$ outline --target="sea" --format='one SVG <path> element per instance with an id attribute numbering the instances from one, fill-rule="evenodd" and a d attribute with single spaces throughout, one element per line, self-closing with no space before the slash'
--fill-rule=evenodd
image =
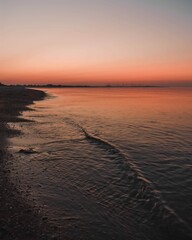
<path id="1" fill-rule="evenodd" d="M 38 209 L 47 221 L 57 229 L 56 233 L 63 239 L 82 240 L 149 240 L 192 239 L 192 88 L 151 87 L 113 88 L 96 88 L 53 88 L 41 89 L 48 94 L 44 101 L 39 101 L 30 106 L 30 111 L 25 111 L 22 115 L 28 122 L 10 123 L 11 127 L 22 133 L 10 138 L 9 151 L 15 157 L 9 161 L 11 180 L 23 196 L 34 208 Z"/>

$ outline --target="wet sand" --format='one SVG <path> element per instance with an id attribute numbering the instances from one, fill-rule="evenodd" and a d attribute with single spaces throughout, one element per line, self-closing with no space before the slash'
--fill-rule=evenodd
<path id="1" fill-rule="evenodd" d="M 9 180 L 9 171 L 7 164 L 7 159 L 10 158 L 14 161 L 14 157 L 9 154 L 7 150 L 8 142 L 8 137 L 15 134 L 19 134 L 17 131 L 13 130 L 8 127 L 7 123 L 11 122 L 26 121 L 20 117 L 22 111 L 29 109 L 29 105 L 33 103 L 33 101 L 42 100 L 46 95 L 44 92 L 30 89 L 11 87 L 0 87 L 0 194 L 0 239 L 4 240 L 26 240 L 49 239 L 57 239 L 54 235 L 55 229 L 46 223 L 46 219 L 41 216 L 41 212 L 32 208 L 22 197 L 17 191 L 13 183 Z"/>

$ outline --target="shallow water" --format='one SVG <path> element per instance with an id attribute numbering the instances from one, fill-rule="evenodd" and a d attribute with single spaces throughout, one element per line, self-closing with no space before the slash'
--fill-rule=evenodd
<path id="1" fill-rule="evenodd" d="M 36 110 L 23 113 L 24 117 L 35 122 L 15 123 L 11 126 L 22 131 L 22 135 L 11 139 L 10 150 L 14 155 L 14 160 L 11 164 L 11 178 L 28 200 L 45 214 L 51 223 L 57 226 L 63 237 L 74 239 L 123 239 L 141 240 L 150 239 L 190 239 L 192 224 L 192 179 L 191 175 L 192 165 L 192 89 L 152 88 L 71 88 L 67 89 L 45 89 L 51 97 L 32 106 Z M 23 148 L 33 148 L 34 154 L 25 155 L 17 152 Z"/>

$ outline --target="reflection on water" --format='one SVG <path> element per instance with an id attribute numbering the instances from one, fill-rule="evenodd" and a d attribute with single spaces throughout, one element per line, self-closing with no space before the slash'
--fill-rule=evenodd
<path id="1" fill-rule="evenodd" d="M 73 89 L 45 89 L 52 96 L 45 100 L 37 103 L 33 106 L 36 111 L 23 113 L 25 117 L 35 121 L 34 123 L 20 123 L 15 126 L 23 132 L 21 136 L 11 139 L 12 143 L 10 149 L 15 155 L 12 170 L 12 178 L 21 189 L 27 191 L 26 197 L 43 210 L 51 223 L 56 225 L 63 236 L 72 239 L 131 239 L 135 240 L 154 239 L 190 239 L 192 218 L 192 194 L 191 190 L 192 182 L 191 172 L 192 166 L 191 154 L 192 132 L 191 124 L 192 114 L 192 89 L 150 88 L 116 88 L 99 88 Z M 35 149 L 34 154 L 25 155 L 17 152 L 23 147 Z"/>

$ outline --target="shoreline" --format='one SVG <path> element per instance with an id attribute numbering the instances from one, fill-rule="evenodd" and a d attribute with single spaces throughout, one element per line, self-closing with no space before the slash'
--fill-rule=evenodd
<path id="1" fill-rule="evenodd" d="M 22 112 L 26 110 L 30 110 L 29 105 L 33 104 L 34 101 L 39 101 L 44 99 L 47 95 L 43 91 L 31 89 L 14 87 L 0 87 L 0 177 L 0 193 L 1 191 L 0 200 L 0 239 L 5 240 L 21 240 L 58 239 L 53 236 L 54 230 L 46 221 L 41 215 L 40 211 L 36 210 L 28 204 L 26 200 L 18 193 L 16 188 L 9 178 L 10 171 L 7 165 L 7 159 L 13 159 L 14 161 L 14 156 L 10 155 L 7 150 L 8 142 L 9 137 L 20 133 L 8 127 L 7 123 L 11 122 L 15 122 L 26 121 L 21 116 L 20 118 Z"/>

